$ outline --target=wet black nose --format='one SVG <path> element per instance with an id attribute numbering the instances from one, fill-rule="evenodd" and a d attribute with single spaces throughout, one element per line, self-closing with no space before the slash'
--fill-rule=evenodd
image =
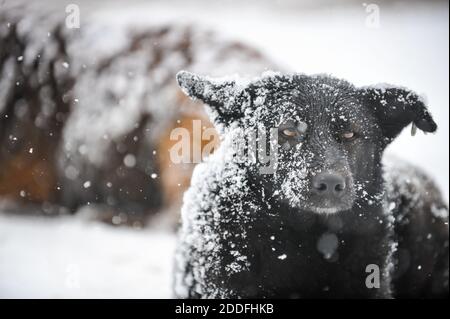
<path id="1" fill-rule="evenodd" d="M 319 195 L 329 197 L 338 197 L 342 196 L 345 192 L 346 188 L 346 183 L 344 177 L 338 174 L 334 173 L 320 173 L 313 178 L 312 185 L 314 189 Z"/>

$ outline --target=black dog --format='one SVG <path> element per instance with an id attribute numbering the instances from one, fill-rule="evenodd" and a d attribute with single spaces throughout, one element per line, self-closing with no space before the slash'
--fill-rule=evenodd
<path id="1" fill-rule="evenodd" d="M 381 161 L 384 149 L 409 123 L 425 132 L 434 132 L 437 127 L 422 101 L 411 91 L 394 87 L 358 88 L 345 81 L 326 76 L 267 74 L 259 79 L 244 85 L 232 80 L 215 80 L 180 71 L 176 79 L 186 94 L 206 102 L 212 119 L 222 136 L 221 147 L 206 162 L 197 166 L 182 209 L 182 227 L 176 265 L 175 293 L 178 297 L 197 298 L 249 298 L 270 297 L 293 298 L 347 298 L 444 297 L 448 295 L 448 211 L 437 189 L 427 177 L 413 168 L 403 166 L 394 170 L 394 174 L 383 173 Z M 258 136 L 257 158 L 249 156 L 250 142 L 235 144 L 236 137 Z M 268 146 L 275 161 L 272 173 L 260 159 Z M 275 147 L 272 139 L 262 143 L 261 127 L 275 129 Z M 238 147 L 244 145 L 245 155 Z"/>

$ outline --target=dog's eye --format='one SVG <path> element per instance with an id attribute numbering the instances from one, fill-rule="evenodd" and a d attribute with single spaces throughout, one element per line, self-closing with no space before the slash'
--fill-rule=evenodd
<path id="1" fill-rule="evenodd" d="M 356 135 L 354 132 L 350 131 L 346 132 L 345 131 L 342 135 L 342 139 L 346 141 L 349 141 L 354 139 Z"/>
<path id="2" fill-rule="evenodd" d="M 306 123 L 299 121 L 289 120 L 282 124 L 278 127 L 279 139 L 279 143 L 283 148 L 284 150 L 288 150 L 295 146 L 304 142 L 306 138 L 307 129 L 308 127 Z"/>
<path id="3" fill-rule="evenodd" d="M 289 138 L 294 137 L 296 137 L 298 135 L 298 131 L 296 129 L 292 128 L 286 128 L 282 130 L 282 134 L 287 137 Z"/>

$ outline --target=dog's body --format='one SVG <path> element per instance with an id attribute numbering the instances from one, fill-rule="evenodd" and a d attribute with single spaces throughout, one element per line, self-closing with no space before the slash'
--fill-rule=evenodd
<path id="1" fill-rule="evenodd" d="M 195 169 L 191 185 L 186 195 L 182 213 L 183 224 L 177 257 L 175 291 L 178 297 L 198 298 L 225 297 L 346 298 L 432 297 L 448 295 L 448 213 L 438 191 L 424 175 L 408 168 L 409 180 L 402 174 L 386 174 L 384 183 L 381 156 L 386 146 L 411 122 L 423 131 L 434 131 L 437 127 L 420 99 L 413 92 L 392 88 L 355 88 L 349 83 L 325 76 L 283 75 L 273 74 L 241 87 L 233 81 L 214 81 L 184 72 L 179 74 L 178 81 L 187 95 L 203 100 L 210 107 L 211 115 L 223 138 L 220 150 Z M 272 174 L 260 174 L 261 164 L 243 157 L 237 151 L 233 140 L 239 130 L 247 135 L 261 126 L 279 129 L 276 171 Z M 370 280 L 378 275 L 379 285 Z"/>

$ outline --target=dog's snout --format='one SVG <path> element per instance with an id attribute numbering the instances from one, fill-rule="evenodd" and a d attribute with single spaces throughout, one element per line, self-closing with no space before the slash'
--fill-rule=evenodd
<path id="1" fill-rule="evenodd" d="M 336 173 L 320 173 L 313 178 L 312 185 L 315 191 L 320 195 L 326 197 L 339 197 L 345 193 L 346 187 L 346 182 L 344 177 Z"/>

